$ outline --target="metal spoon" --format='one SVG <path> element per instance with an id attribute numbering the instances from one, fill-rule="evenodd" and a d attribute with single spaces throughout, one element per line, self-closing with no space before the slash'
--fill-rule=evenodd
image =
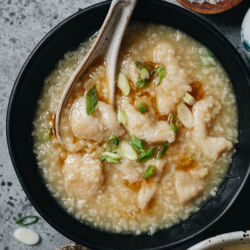
<path id="1" fill-rule="evenodd" d="M 55 124 L 56 134 L 59 141 L 65 148 L 67 148 L 62 138 L 60 129 L 61 117 L 62 111 L 69 95 L 74 85 L 77 81 L 88 69 L 93 63 L 97 57 L 101 57 L 105 58 L 108 70 L 108 74 L 110 93 L 110 102 L 114 106 L 115 98 L 116 68 L 119 50 L 122 39 L 124 32 L 132 14 L 136 4 L 137 0 L 113 0 L 108 13 L 104 22 L 100 30 L 97 38 L 90 50 L 85 57 L 70 79 L 64 91 L 59 104 L 56 115 Z"/>

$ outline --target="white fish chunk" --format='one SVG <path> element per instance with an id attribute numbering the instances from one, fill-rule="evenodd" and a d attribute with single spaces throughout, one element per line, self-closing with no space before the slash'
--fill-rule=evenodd
<path id="1" fill-rule="evenodd" d="M 190 81 L 187 76 L 185 72 L 181 67 L 179 61 L 176 56 L 176 53 L 172 45 L 168 43 L 159 43 L 157 47 L 154 52 L 154 62 L 164 65 L 165 75 L 160 84 L 160 85 L 156 87 L 156 98 L 157 108 L 161 115 L 167 115 L 172 112 L 175 107 L 182 99 L 186 92 L 193 90 L 190 85 Z"/>
<path id="2" fill-rule="evenodd" d="M 128 56 L 126 59 L 126 61 L 124 61 L 125 65 L 122 65 L 123 71 L 122 69 L 122 73 L 125 73 L 126 77 L 134 83 L 134 87 L 133 84 L 131 87 L 133 88 L 137 85 L 135 85 L 138 80 L 138 75 L 139 77 L 140 70 L 135 64 L 135 60 L 133 56 L 131 57 Z"/>
<path id="3" fill-rule="evenodd" d="M 142 182 L 142 186 L 139 192 L 138 201 L 138 205 L 141 210 L 144 210 L 147 206 L 150 201 L 153 197 L 158 188 L 159 182 L 161 180 L 162 174 L 166 164 L 166 160 L 160 159 L 150 159 L 152 160 L 147 161 L 145 170 L 146 169 L 147 169 L 149 165 L 154 166 L 156 166 L 156 173 L 154 176 L 147 180 L 143 180 Z"/>
<path id="4" fill-rule="evenodd" d="M 120 105 L 121 109 L 125 112 L 126 116 L 126 124 L 125 126 L 131 135 L 133 135 L 142 140 L 146 140 L 147 142 L 154 143 L 159 143 L 167 141 L 171 143 L 175 140 L 175 134 L 167 121 L 160 121 L 158 120 L 152 107 L 147 107 L 148 111 L 142 115 L 140 112 L 135 106 L 131 104 L 128 97 L 123 97 L 125 98 L 121 98 Z"/>
<path id="5" fill-rule="evenodd" d="M 225 138 L 221 137 L 212 137 L 208 136 L 208 131 L 207 124 L 210 123 L 221 110 L 221 104 L 211 96 L 208 96 L 195 104 L 192 109 L 194 121 L 194 128 L 192 132 L 193 139 L 199 144 L 204 156 L 214 161 L 225 151 L 229 151 L 233 148 L 233 144 Z"/>
<path id="6" fill-rule="evenodd" d="M 101 187 L 104 181 L 103 167 L 100 161 L 93 158 L 87 155 L 83 157 L 79 154 L 72 154 L 67 157 L 63 166 L 64 182 L 65 189 L 67 193 L 84 197 L 89 197 L 96 194 Z"/>
<path id="7" fill-rule="evenodd" d="M 130 184 L 137 182 L 140 182 L 142 179 L 142 174 L 137 171 L 136 166 L 136 161 L 133 161 L 124 157 L 120 159 L 120 164 L 115 164 L 115 167 L 120 171 L 123 173 L 123 179 L 127 180 Z"/>
<path id="8" fill-rule="evenodd" d="M 200 167 L 200 168 L 191 169 L 190 172 L 191 173 L 193 177 L 200 179 L 204 179 L 208 176 L 209 172 L 208 168 L 204 167 Z"/>
<path id="9" fill-rule="evenodd" d="M 86 95 L 77 101 L 73 106 L 71 116 L 71 125 L 74 136 L 79 139 L 88 139 L 93 140 L 100 143 L 106 141 L 109 137 L 113 135 L 120 136 L 125 132 L 123 128 L 118 122 L 116 113 L 112 105 L 107 104 L 103 102 L 99 101 L 96 110 L 92 114 L 88 116 L 86 112 Z"/>
<path id="10" fill-rule="evenodd" d="M 214 161 L 217 160 L 220 155 L 224 152 L 230 151 L 233 147 L 233 143 L 224 138 L 218 137 L 207 137 L 202 143 L 202 151 L 205 156 L 206 157 Z M 201 141 L 200 142 L 201 144 Z"/>
<path id="11" fill-rule="evenodd" d="M 184 204 L 192 200 L 205 190 L 206 185 L 206 181 L 203 179 L 206 177 L 206 173 L 204 176 L 204 170 L 201 170 L 201 172 L 193 172 L 187 171 L 177 170 L 174 175 L 174 180 L 176 192 L 179 198 L 180 202 Z"/>

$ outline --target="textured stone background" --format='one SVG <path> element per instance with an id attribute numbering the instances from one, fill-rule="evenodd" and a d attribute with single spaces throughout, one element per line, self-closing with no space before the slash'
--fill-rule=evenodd
<path id="1" fill-rule="evenodd" d="M 0 0 L 0 250 L 27 249 L 40 249 L 47 250 L 54 249 L 71 241 L 56 231 L 40 217 L 39 223 L 28 227 L 33 229 L 39 233 L 41 237 L 41 242 L 35 246 L 27 246 L 15 240 L 12 236 L 12 232 L 18 227 L 14 222 L 19 218 L 25 215 L 37 215 L 37 213 L 27 198 L 23 191 L 12 166 L 7 147 L 5 125 L 7 107 L 10 94 L 15 80 L 23 64 L 30 53 L 39 41 L 44 37 L 47 32 L 64 19 L 73 14 L 80 8 L 84 8 L 96 3 L 101 2 L 101 0 Z M 243 56 L 243 53 L 240 42 L 240 27 L 244 16 L 250 5 L 250 1 L 246 0 L 234 9 L 222 14 L 201 17 L 207 20 L 211 23 L 225 35 Z M 245 202 L 245 198 L 249 194 L 250 186 L 248 184 L 240 198 L 227 215 L 223 217 L 223 220 L 204 235 L 195 240 L 196 242 L 209 236 L 219 233 L 243 229 L 249 229 L 250 221 L 246 216 L 249 211 L 250 205 Z M 178 248 L 180 250 L 186 249 L 193 244 L 189 243 Z M 179 5 L 176 0 L 166 0 L 169 2 Z"/>

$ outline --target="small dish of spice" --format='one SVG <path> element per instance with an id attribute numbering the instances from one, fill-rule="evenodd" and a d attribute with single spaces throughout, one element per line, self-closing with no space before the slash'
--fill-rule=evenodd
<path id="1" fill-rule="evenodd" d="M 179 3 L 188 9 L 195 12 L 205 14 L 215 14 L 223 12 L 228 10 L 236 6 L 242 2 L 244 0 L 177 0 Z"/>

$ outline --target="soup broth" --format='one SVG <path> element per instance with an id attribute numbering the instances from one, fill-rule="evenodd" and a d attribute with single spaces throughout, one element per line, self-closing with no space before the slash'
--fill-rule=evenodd
<path id="1" fill-rule="evenodd" d="M 133 23 L 127 29 L 120 50 L 117 73 L 126 78 L 130 87 L 130 93 L 125 97 L 123 90 L 117 86 L 115 110 L 111 105 L 109 99 L 109 89 L 105 59 L 101 58 L 81 77 L 72 92 L 63 111 L 61 130 L 67 148 L 63 147 L 56 138 L 54 127 L 54 119 L 57 107 L 67 82 L 90 48 L 96 35 L 81 44 L 78 49 L 66 53 L 44 81 L 44 86 L 38 102 L 33 125 L 34 149 L 41 174 L 50 192 L 65 210 L 77 219 L 91 226 L 104 230 L 120 233 L 132 233 L 138 235 L 144 233 L 152 235 L 159 229 L 168 228 L 181 221 L 187 219 L 196 212 L 211 198 L 215 196 L 226 175 L 234 153 L 233 144 L 237 142 L 238 133 L 237 129 L 238 121 L 236 99 L 228 75 L 210 50 L 183 32 L 170 27 L 151 24 Z M 133 147 L 138 157 L 134 160 L 129 159 L 121 148 L 124 142 L 132 146 L 131 135 L 138 143 L 140 149 Z M 86 115 L 86 98 L 95 87 L 98 103 L 96 108 L 90 115 Z M 101 161 L 104 152 L 111 151 L 123 158 L 113 160 L 113 162 Z M 180 108 L 189 109 L 193 120 L 187 121 L 180 118 Z M 121 109 L 126 118 L 125 125 L 118 123 L 116 114 Z M 183 96 L 187 93 L 195 99 L 195 104 L 191 105 L 183 101 Z M 138 158 L 142 159 L 142 152 L 150 152 L 148 162 L 135 162 Z M 157 75 L 162 67 L 164 71 L 163 77 L 157 85 Z M 159 158 L 163 147 L 169 144 L 166 154 Z M 113 136 L 119 140 L 119 144 L 114 138 L 107 142 L 108 137 Z M 143 79 L 143 68 L 147 78 Z M 143 80 L 146 86 L 139 86 Z"/>

